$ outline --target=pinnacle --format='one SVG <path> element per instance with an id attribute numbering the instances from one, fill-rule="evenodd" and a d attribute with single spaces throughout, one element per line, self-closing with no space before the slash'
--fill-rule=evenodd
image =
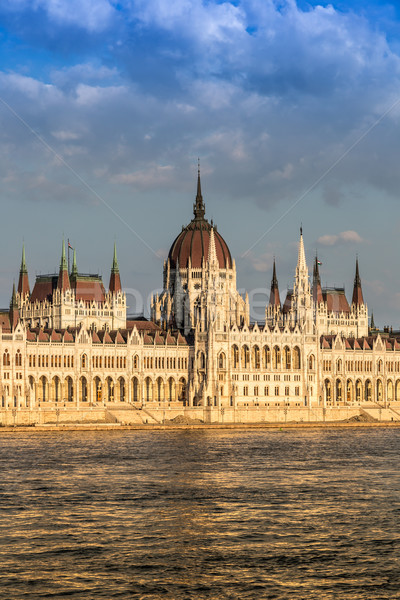
<path id="1" fill-rule="evenodd" d="M 114 247 L 113 260 L 111 272 L 114 273 L 119 273 L 119 267 L 117 257 L 116 244 L 114 241 Z"/>

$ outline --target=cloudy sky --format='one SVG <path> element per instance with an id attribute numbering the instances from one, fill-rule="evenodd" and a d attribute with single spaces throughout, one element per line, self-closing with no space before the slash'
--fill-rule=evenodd
<path id="1" fill-rule="evenodd" d="M 378 325 L 400 326 L 400 208 L 400 10 L 394 0 L 312 1 L 296 0 L 2 0 L 0 7 L 0 176 L 1 180 L 0 305 L 8 306 L 13 279 L 18 275 L 22 242 L 25 242 L 31 286 L 36 274 L 57 271 L 63 235 L 77 249 L 78 269 L 84 272 L 100 272 L 108 285 L 114 239 L 117 244 L 122 279 L 133 309 L 140 292 L 146 306 L 148 294 L 162 284 L 162 263 L 175 236 L 192 217 L 198 156 L 200 160 L 207 217 L 213 218 L 236 259 L 239 289 L 248 290 L 255 306 L 254 316 L 261 316 L 265 288 L 269 287 L 274 255 L 282 297 L 293 282 L 299 229 L 302 222 L 309 268 L 317 250 L 323 285 L 344 285 L 351 296 L 355 258 L 358 253 L 365 297 Z"/>

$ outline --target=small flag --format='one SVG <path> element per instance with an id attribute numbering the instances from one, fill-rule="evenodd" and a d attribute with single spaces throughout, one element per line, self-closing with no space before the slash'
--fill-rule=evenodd
<path id="1" fill-rule="evenodd" d="M 317 259 L 317 264 L 318 266 L 322 265 L 322 262 L 318 260 Z"/>
<path id="2" fill-rule="evenodd" d="M 73 249 L 73 248 L 68 240 L 68 248 Z"/>

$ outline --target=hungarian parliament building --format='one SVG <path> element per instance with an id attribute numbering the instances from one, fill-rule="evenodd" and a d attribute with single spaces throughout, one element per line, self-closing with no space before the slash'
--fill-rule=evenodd
<path id="1" fill-rule="evenodd" d="M 330 407 L 377 403 L 383 407 L 400 398 L 400 341 L 388 331 L 380 332 L 370 324 L 357 261 L 351 302 L 347 299 L 343 288 L 321 286 L 318 259 L 314 264 L 311 285 L 301 230 L 293 286 L 282 303 L 274 264 L 269 301 L 265 309 L 265 322 L 251 322 L 248 298 L 237 291 L 235 262 L 226 243 L 214 224 L 206 219 L 199 172 L 192 219 L 173 242 L 163 268 L 163 291 L 152 298 L 150 318 L 127 319 L 126 296 L 122 288 L 115 246 L 108 291 L 98 275 L 78 273 L 75 253 L 70 271 L 63 242 L 59 273 L 37 276 L 31 290 L 24 248 L 17 287 L 13 289 L 10 306 L 0 314 L 1 410 L 36 409 L 41 407 L 130 406 L 219 407 Z"/>

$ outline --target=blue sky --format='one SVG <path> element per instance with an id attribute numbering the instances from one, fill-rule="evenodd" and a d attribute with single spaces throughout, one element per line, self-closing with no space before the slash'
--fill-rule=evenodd
<path id="1" fill-rule="evenodd" d="M 200 156 L 207 217 L 213 218 L 236 259 L 239 289 L 248 290 L 253 300 L 262 302 L 262 290 L 269 287 L 275 255 L 282 297 L 293 281 L 300 222 L 303 226 L 309 268 L 316 251 L 322 263 L 322 284 L 343 285 L 351 296 L 355 258 L 358 253 L 365 297 L 377 323 L 400 327 L 400 279 L 398 272 L 400 221 L 399 201 L 400 89 L 400 9 L 395 2 L 323 2 L 252 0 L 229 2 L 208 0 L 2 0 L 0 7 L 0 165 L 2 220 L 0 243 L 0 303 L 6 307 L 19 268 L 21 245 L 25 242 L 31 286 L 37 273 L 57 271 L 63 234 L 77 250 L 78 269 L 102 273 L 107 284 L 116 239 L 123 284 L 130 292 L 130 305 L 139 291 L 146 305 L 149 292 L 162 286 L 162 263 L 174 238 L 192 217 L 197 161 Z"/>

